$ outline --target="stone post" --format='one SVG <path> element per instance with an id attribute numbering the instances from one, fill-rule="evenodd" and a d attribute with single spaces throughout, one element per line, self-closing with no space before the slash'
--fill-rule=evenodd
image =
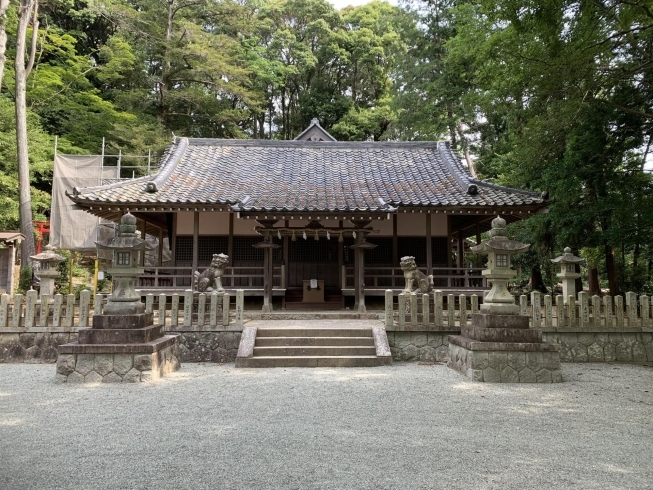
<path id="1" fill-rule="evenodd" d="M 638 318 L 637 297 L 636 293 L 632 292 L 626 292 L 626 302 L 628 322 L 628 326 L 631 328 L 639 326 Z"/>
<path id="2" fill-rule="evenodd" d="M 477 313 L 478 313 L 478 295 L 474 294 L 472 294 L 471 297 L 471 314 L 473 315 Z"/>
<path id="3" fill-rule="evenodd" d="M 600 296 L 596 295 L 592 295 L 592 304 L 593 326 L 596 327 L 601 327 L 602 324 L 601 319 L 601 309 Z"/>
<path id="4" fill-rule="evenodd" d="M 79 321 L 78 323 L 79 327 L 87 328 L 89 323 L 90 307 L 90 296 L 91 292 L 88 290 L 84 290 L 80 293 L 79 316 Z"/>
<path id="5" fill-rule="evenodd" d="M 416 326 L 418 322 L 417 323 L 418 318 L 417 297 L 417 293 L 413 291 L 410 295 L 411 317 L 411 326 Z"/>
<path id="6" fill-rule="evenodd" d="M 165 325 L 166 309 L 167 296 L 163 293 L 160 293 L 158 299 L 158 324 L 161 325 Z"/>
<path id="7" fill-rule="evenodd" d="M 386 328 L 393 326 L 393 292 L 390 288 L 385 291 L 385 324 Z"/>
<path id="8" fill-rule="evenodd" d="M 551 295 L 545 295 L 544 298 L 545 325 L 546 328 L 553 328 L 552 299 Z"/>
<path id="9" fill-rule="evenodd" d="M 184 299 L 183 322 L 183 326 L 187 327 L 191 326 L 192 322 L 193 298 L 193 291 L 189 289 L 184 291 Z"/>
<path id="10" fill-rule="evenodd" d="M 198 304 L 197 321 L 198 327 L 203 327 L 205 324 L 205 317 L 206 297 L 206 293 L 200 293 L 198 297 Z"/>
<path id="11" fill-rule="evenodd" d="M 51 298 L 49 295 L 45 295 L 41 294 L 40 315 L 39 326 L 44 328 L 48 328 L 50 306 Z"/>
<path id="12" fill-rule="evenodd" d="M 74 319 L 75 297 L 74 293 L 66 295 L 66 299 L 65 318 L 64 323 L 65 323 L 64 327 L 72 328 L 74 325 Z"/>
<path id="13" fill-rule="evenodd" d="M 98 293 L 95 297 L 94 304 L 94 316 L 101 315 L 102 313 L 103 307 L 102 309 L 103 303 L 104 295 Z"/>
<path id="14" fill-rule="evenodd" d="M 398 323 L 399 327 L 405 327 L 406 317 L 406 296 L 403 292 L 398 295 Z"/>
<path id="15" fill-rule="evenodd" d="M 63 301 L 63 294 L 56 294 L 54 298 L 53 311 L 53 318 L 52 322 L 54 327 L 60 327 L 61 325 Z"/>
<path id="16" fill-rule="evenodd" d="M 541 321 L 542 317 L 541 308 L 541 293 L 538 291 L 531 291 L 532 316 L 532 328 L 541 328 Z"/>
<path id="17" fill-rule="evenodd" d="M 178 327 L 179 307 L 179 296 L 176 292 L 172 295 L 171 314 L 171 318 L 170 316 L 171 322 L 170 321 L 171 327 Z"/>
<path id="18" fill-rule="evenodd" d="M 465 325 L 467 324 L 467 316 L 466 299 L 466 295 L 460 293 L 459 298 L 459 312 L 460 324 L 461 328 Z"/>
<path id="19" fill-rule="evenodd" d="M 555 301 L 556 305 L 557 323 L 557 328 L 561 328 L 566 326 L 565 309 L 564 299 L 562 295 L 556 295 Z"/>
<path id="20" fill-rule="evenodd" d="M 23 300 L 23 294 L 15 294 L 13 300 L 14 298 L 12 321 L 12 328 L 16 328 L 16 329 L 21 327 L 21 323 Z"/>
<path id="21" fill-rule="evenodd" d="M 434 323 L 436 327 L 443 327 L 443 292 L 440 290 L 436 290 L 434 293 Z"/>
<path id="22" fill-rule="evenodd" d="M 36 309 L 37 297 L 38 293 L 34 290 L 29 290 L 26 294 L 26 306 L 25 311 L 24 326 L 27 328 L 33 328 L 35 325 Z"/>
<path id="23" fill-rule="evenodd" d="M 587 328 L 589 325 L 589 293 L 582 291 L 578 293 L 579 304 L 580 308 L 579 313 L 579 328 Z"/>
<path id="24" fill-rule="evenodd" d="M 447 294 L 447 301 L 448 325 L 451 329 L 455 327 L 455 297 L 453 294 L 449 294 L 448 296 Z"/>
<path id="25" fill-rule="evenodd" d="M 153 313 L 153 307 L 154 297 L 152 293 L 146 295 L 145 310 L 146 313 Z"/>
<path id="26" fill-rule="evenodd" d="M 218 295 L 217 291 L 213 291 L 210 296 L 210 309 L 209 324 L 212 326 L 216 326 L 218 322 L 217 318 L 218 310 Z"/>
<path id="27" fill-rule="evenodd" d="M 7 328 L 9 315 L 8 313 L 9 309 L 9 294 L 2 294 L 0 297 L 0 329 L 4 329 Z"/>
<path id="28" fill-rule="evenodd" d="M 524 316 L 528 316 L 528 312 L 527 307 L 528 303 L 527 296 L 525 295 L 520 295 L 519 300 L 519 315 Z"/>
<path id="29" fill-rule="evenodd" d="M 616 327 L 620 329 L 624 327 L 624 319 L 623 296 L 615 296 L 614 299 L 615 317 L 616 315 Z"/>
<path id="30" fill-rule="evenodd" d="M 640 306 L 642 323 L 642 327 L 650 327 L 650 306 L 649 297 L 646 295 L 640 295 Z"/>
<path id="31" fill-rule="evenodd" d="M 236 317 L 235 321 L 237 327 L 243 327 L 244 323 L 244 290 L 238 289 L 236 292 Z"/>
<path id="32" fill-rule="evenodd" d="M 223 325 L 225 326 L 229 325 L 230 319 L 230 298 L 229 294 L 225 292 L 222 296 L 223 304 L 223 311 L 222 309 L 223 317 Z"/>
<path id="33" fill-rule="evenodd" d="M 577 317 L 576 305 L 576 301 L 574 296 L 570 295 L 567 302 L 568 310 L 569 324 L 571 328 L 575 328 L 577 325 L 576 319 Z"/>
<path id="34" fill-rule="evenodd" d="M 430 298 L 429 294 L 425 293 L 422 296 L 422 324 L 426 326 L 429 325 L 430 321 Z"/>
<path id="35" fill-rule="evenodd" d="M 605 327 L 609 329 L 613 327 L 612 304 L 612 296 L 604 296 L 603 300 L 604 304 L 605 318 Z"/>

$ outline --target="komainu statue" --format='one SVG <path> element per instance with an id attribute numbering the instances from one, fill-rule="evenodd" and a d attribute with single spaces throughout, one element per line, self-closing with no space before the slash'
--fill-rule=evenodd
<path id="1" fill-rule="evenodd" d="M 401 258 L 400 265 L 407 283 L 403 292 L 409 293 L 416 291 L 423 293 L 429 293 L 433 288 L 433 275 L 427 276 L 419 270 L 418 271 L 414 256 L 406 256 Z"/>
<path id="2" fill-rule="evenodd" d="M 210 266 L 201 273 L 198 271 L 194 272 L 194 290 L 200 292 L 210 292 L 215 290 L 219 293 L 223 293 L 224 289 L 222 285 L 221 279 L 224 273 L 226 267 L 229 262 L 229 257 L 224 254 L 213 254 L 213 257 Z"/>

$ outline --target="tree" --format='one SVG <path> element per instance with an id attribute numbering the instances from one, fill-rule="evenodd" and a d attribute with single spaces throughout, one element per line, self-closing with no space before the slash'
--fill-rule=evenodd
<path id="1" fill-rule="evenodd" d="M 0 0 L 0 92 L 2 92 L 2 85 L 6 56 L 7 35 L 6 28 L 7 14 L 7 10 L 9 6 L 9 0 Z"/>
<path id="2" fill-rule="evenodd" d="M 21 251 L 22 257 L 21 268 L 29 267 L 29 257 L 35 253 L 35 244 L 32 217 L 32 210 L 27 125 L 26 88 L 27 79 L 32 69 L 35 60 L 38 31 L 38 0 L 20 0 L 18 27 L 16 37 L 16 51 L 14 68 L 15 90 L 16 135 L 18 172 L 20 231 L 25 237 L 21 245 Z M 25 63 L 28 28 L 31 18 L 32 24 L 32 32 L 29 58 Z"/>

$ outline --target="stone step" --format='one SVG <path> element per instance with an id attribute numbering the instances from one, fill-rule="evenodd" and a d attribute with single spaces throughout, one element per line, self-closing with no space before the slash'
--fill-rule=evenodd
<path id="1" fill-rule="evenodd" d="M 263 337 L 257 336 L 255 344 L 255 347 L 295 346 L 374 346 L 374 342 L 373 337 L 284 337 Z"/>
<path id="2" fill-rule="evenodd" d="M 318 356 L 323 357 L 358 356 L 376 356 L 376 351 L 374 345 L 370 346 L 286 346 L 264 347 L 255 347 L 253 353 L 253 357 L 286 357 L 290 356 L 301 357 L 305 356 L 312 357 Z"/>
<path id="3" fill-rule="evenodd" d="M 292 327 L 266 327 L 257 329 L 257 337 L 372 337 L 372 332 L 370 328 L 314 328 Z"/>
<path id="4" fill-rule="evenodd" d="M 262 368 L 285 367 L 369 367 L 378 366 L 391 363 L 391 358 L 385 358 L 372 355 L 366 355 L 362 356 L 267 356 L 244 358 L 237 358 L 236 363 L 236 367 Z"/>

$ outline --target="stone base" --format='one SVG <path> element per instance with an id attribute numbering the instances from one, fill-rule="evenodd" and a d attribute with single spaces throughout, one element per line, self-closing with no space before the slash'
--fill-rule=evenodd
<path id="1" fill-rule="evenodd" d="M 472 325 L 484 328 L 501 328 L 524 329 L 528 329 L 530 317 L 516 314 L 489 314 L 481 312 L 483 313 L 476 313 L 472 315 Z"/>
<path id="2" fill-rule="evenodd" d="M 479 308 L 482 313 L 494 315 L 519 315 L 519 306 L 512 304 L 490 303 L 483 303 Z"/>
<path id="3" fill-rule="evenodd" d="M 181 367 L 178 336 L 168 335 L 154 341 L 140 344 L 85 344 L 73 343 L 60 345 L 55 382 L 60 383 L 95 383 L 99 382 L 112 383 L 143 382 L 156 380 L 168 374 L 177 370 Z"/>
<path id="4" fill-rule="evenodd" d="M 129 344 L 148 343 L 160 338 L 165 335 L 165 325 L 151 325 L 147 327 L 131 329 L 106 329 L 102 328 L 84 329 L 80 329 L 78 333 L 78 344 Z"/>
<path id="5" fill-rule="evenodd" d="M 555 344 L 541 343 L 518 343 L 480 342 L 461 336 L 449 336 L 449 359 L 447 366 L 459 372 L 472 381 L 503 383 L 541 383 L 562 382 L 562 377 L 560 365 L 560 346 Z"/>
<path id="6" fill-rule="evenodd" d="M 147 327 L 153 324 L 153 313 L 123 314 L 105 314 L 93 316 L 93 329 L 134 329 Z"/>

